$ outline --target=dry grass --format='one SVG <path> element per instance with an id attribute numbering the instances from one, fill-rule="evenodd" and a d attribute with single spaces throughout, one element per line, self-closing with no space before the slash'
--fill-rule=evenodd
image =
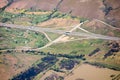
<path id="1" fill-rule="evenodd" d="M 34 63 L 38 60 L 41 59 L 41 56 L 35 55 L 25 54 L 17 53 L 13 53 L 11 54 L 2 54 L 1 53 L 0 58 L 2 61 L 0 64 L 0 79 L 3 80 L 7 80 L 15 75 L 21 73 L 19 72 L 23 71 L 27 69 Z"/>
<path id="2" fill-rule="evenodd" d="M 86 64 L 83 64 L 81 65 L 76 69 L 72 72 L 72 74 L 67 76 L 65 79 L 66 80 L 78 80 L 76 79 L 85 80 L 100 80 L 98 79 L 103 80 L 111 80 L 111 76 L 110 78 L 111 75 L 116 75 L 120 73 L 120 71 L 114 71 L 109 69 L 103 68 L 97 68 L 97 67 Z"/>
<path id="3" fill-rule="evenodd" d="M 79 24 L 79 20 L 70 19 L 62 18 L 54 18 L 49 20 L 38 24 L 38 26 L 47 27 L 57 29 L 62 29 L 69 30 L 69 29 L 77 24 Z"/>

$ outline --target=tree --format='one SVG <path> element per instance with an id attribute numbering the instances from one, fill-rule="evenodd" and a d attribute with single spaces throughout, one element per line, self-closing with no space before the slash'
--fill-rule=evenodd
<path id="1" fill-rule="evenodd" d="M 0 21 L 3 23 L 4 23 L 10 20 L 9 18 L 4 18 Z"/>

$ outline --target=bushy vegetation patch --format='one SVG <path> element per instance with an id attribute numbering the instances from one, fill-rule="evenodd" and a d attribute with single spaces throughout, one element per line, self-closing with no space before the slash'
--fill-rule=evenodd
<path id="1" fill-rule="evenodd" d="M 23 72 L 20 73 L 22 74 L 19 74 L 12 78 L 11 80 L 33 80 L 34 77 L 38 74 L 46 70 L 55 64 L 58 60 L 55 56 L 54 58 L 49 60 L 49 61 L 46 62 L 46 60 L 47 58 L 51 58 L 51 56 L 49 56 L 42 58 L 42 61 L 37 63 L 38 64 L 34 64 L 37 66 L 33 66 L 27 70 Z"/>
<path id="2" fill-rule="evenodd" d="M 35 33 L 37 32 L 23 30 L 15 29 L 10 28 L 0 27 L 0 32 L 2 39 L 0 41 L 0 49 L 6 49 L 11 48 L 9 49 L 19 47 L 21 46 L 34 48 L 38 48 L 44 46 L 48 41 L 46 37 L 45 38 L 44 34 L 40 33 Z"/>
<path id="3" fill-rule="evenodd" d="M 79 63 L 78 61 L 69 59 L 64 59 L 60 62 L 59 66 L 60 64 L 61 69 L 65 68 L 66 70 L 70 70 L 74 68 L 75 65 Z"/>

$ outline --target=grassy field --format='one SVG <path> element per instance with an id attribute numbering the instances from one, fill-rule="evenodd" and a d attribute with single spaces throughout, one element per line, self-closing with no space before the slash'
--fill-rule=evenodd
<path id="1" fill-rule="evenodd" d="M 54 40 L 60 36 L 60 34 L 50 33 L 52 32 L 46 32 L 46 33 L 52 41 L 53 40 Z"/>
<path id="2" fill-rule="evenodd" d="M 62 43 L 58 43 L 54 44 L 49 47 L 45 49 L 43 49 L 43 51 L 48 52 L 55 53 L 55 54 L 59 53 L 66 54 L 70 53 L 73 54 L 88 54 L 93 51 L 93 50 L 97 48 L 101 48 L 101 50 L 107 50 L 105 49 L 107 48 L 102 45 L 106 42 L 103 40 L 82 40 L 78 41 L 74 41 Z"/>
<path id="3" fill-rule="evenodd" d="M 39 33 L 31 31 L 22 30 L 16 29 L 12 29 L 8 28 L 0 27 L 0 33 L 1 37 L 0 42 L 0 47 L 1 49 L 14 48 L 18 48 L 24 46 L 25 47 L 32 48 L 36 48 L 44 46 L 48 41 L 46 37 L 41 33 Z"/>
<path id="4" fill-rule="evenodd" d="M 101 49 L 101 51 L 94 55 L 90 57 L 91 56 L 86 56 L 86 61 L 96 66 L 101 67 L 112 69 L 120 71 L 120 66 L 119 68 L 120 64 L 120 57 L 119 59 L 120 55 L 120 52 L 114 52 L 113 55 L 110 56 L 105 59 L 103 59 L 105 53 L 106 54 L 109 50 L 106 52 L 107 51 L 102 51 Z"/>

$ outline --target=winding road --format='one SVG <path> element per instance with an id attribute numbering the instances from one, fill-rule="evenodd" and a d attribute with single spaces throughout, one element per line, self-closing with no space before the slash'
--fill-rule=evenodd
<path id="1" fill-rule="evenodd" d="M 92 39 L 99 39 L 114 40 L 120 40 L 120 38 L 116 37 L 106 36 L 98 34 L 95 34 L 88 31 L 80 27 L 80 26 L 86 22 L 88 22 L 89 21 L 85 21 L 85 22 L 83 22 L 75 26 L 70 30 L 69 31 L 61 30 L 57 30 L 50 28 L 43 28 L 35 26 L 25 26 L 12 24 L 0 23 L 1 28 L 2 27 L 15 28 L 26 30 L 29 30 L 37 32 L 40 32 L 44 34 L 49 41 L 49 43 L 44 46 L 40 48 L 32 49 L 30 50 L 39 50 L 47 47 L 53 44 L 58 42 L 63 38 L 66 36 L 73 36 L 86 37 Z M 56 39 L 52 41 L 45 32 L 50 32 L 58 34 L 63 34 L 61 36 Z M 83 31 L 85 32 L 73 32 L 77 29 L 81 29 Z M 7 49 L 10 50 L 15 50 L 13 49 Z M 18 49 L 16 50 L 20 50 L 22 49 Z"/>
<path id="2" fill-rule="evenodd" d="M 69 31 L 61 30 L 57 30 L 50 28 L 44 28 L 33 26 L 24 26 L 12 24 L 0 23 L 0 26 L 12 28 L 16 28 L 21 29 L 34 31 L 39 32 L 50 32 L 54 33 L 67 35 L 72 36 L 80 36 L 81 37 L 82 36 L 91 38 L 95 39 L 94 38 L 100 39 L 113 40 L 120 40 L 120 38 L 116 37 L 106 36 L 98 34 L 91 33 L 77 32 L 72 32 L 81 26 L 84 22 L 83 22 L 79 24 Z M 82 29 L 82 28 L 81 27 L 81 29 Z M 70 33 L 67 33 L 68 32 Z"/>

